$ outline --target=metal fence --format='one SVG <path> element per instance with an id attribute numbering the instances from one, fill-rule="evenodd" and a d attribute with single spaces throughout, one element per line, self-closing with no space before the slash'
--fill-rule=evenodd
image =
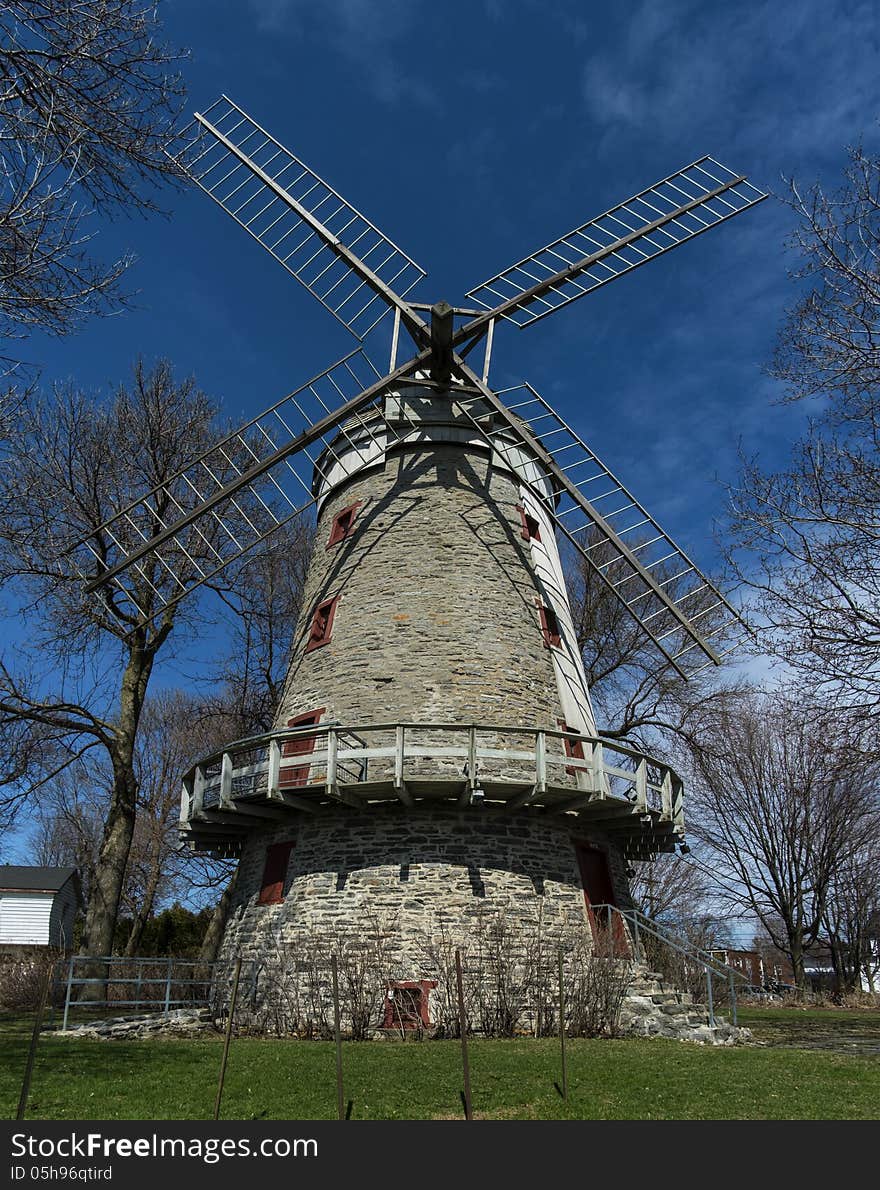
<path id="1" fill-rule="evenodd" d="M 163 957 L 84 956 L 76 955 L 67 960 L 62 1028 L 66 1029 L 70 1013 L 78 1009 L 89 1010 L 112 1009 L 121 1013 L 137 1010 L 160 1010 L 167 1014 L 175 1008 L 208 1006 L 215 964 L 182 959 L 171 956 Z"/>

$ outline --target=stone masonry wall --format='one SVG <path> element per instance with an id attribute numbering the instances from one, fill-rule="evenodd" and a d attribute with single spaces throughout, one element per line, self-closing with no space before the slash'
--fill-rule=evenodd
<path id="1" fill-rule="evenodd" d="M 328 948 L 341 935 L 380 933 L 388 978 L 417 981 L 437 979 L 436 951 L 444 940 L 461 945 L 473 937 L 481 919 L 502 921 L 516 946 L 517 935 L 533 937 L 539 926 L 548 940 L 582 935 L 589 927 L 574 842 L 592 843 L 607 852 L 616 898 L 623 909 L 630 905 L 622 856 L 607 839 L 531 814 L 512 815 L 485 807 L 470 811 L 389 805 L 364 812 L 343 809 L 300 820 L 298 826 L 269 828 L 252 834 L 242 857 L 236 892 L 220 958 L 227 966 L 235 953 L 261 964 L 264 985 L 282 978 L 296 980 L 297 961 L 315 939 L 324 939 Z M 257 904 L 268 845 L 293 841 L 281 904 Z"/>
<path id="2" fill-rule="evenodd" d="M 492 468 L 487 453 L 450 443 L 390 453 L 384 465 L 362 473 L 332 492 L 318 519 L 316 544 L 277 725 L 283 728 L 289 718 L 324 706 L 325 718 L 349 724 L 402 720 L 428 722 L 479 722 L 556 728 L 561 713 L 552 661 L 544 642 L 535 601 L 538 595 L 527 542 L 522 540 L 517 487 L 511 474 Z M 305 652 L 312 612 L 318 601 L 339 595 L 330 643 Z M 361 502 L 350 537 L 327 549 L 326 545 L 335 513 L 357 501 Z"/>

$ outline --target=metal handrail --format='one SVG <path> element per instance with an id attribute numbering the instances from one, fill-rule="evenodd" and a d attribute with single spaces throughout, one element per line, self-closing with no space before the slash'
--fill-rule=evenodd
<path id="1" fill-rule="evenodd" d="M 687 959 L 700 965 L 706 974 L 708 999 L 709 1023 L 714 1026 L 715 1018 L 711 979 L 712 974 L 727 982 L 730 993 L 732 1024 L 737 1025 L 736 979 L 747 982 L 745 976 L 735 969 L 716 960 L 708 961 L 704 956 L 711 953 L 697 947 L 687 947 L 661 929 L 655 921 L 637 909 L 627 910 L 605 903 L 590 905 L 593 911 L 606 910 L 610 929 L 611 914 L 615 913 L 631 924 L 633 941 L 636 952 L 643 951 L 640 940 L 640 933 L 645 932 L 653 936 Z"/>

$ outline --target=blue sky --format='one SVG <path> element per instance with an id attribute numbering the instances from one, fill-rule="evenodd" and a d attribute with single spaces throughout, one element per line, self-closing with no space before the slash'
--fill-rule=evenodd
<path id="1" fill-rule="evenodd" d="M 558 235 L 708 152 L 767 190 L 783 191 L 782 176 L 836 185 L 849 143 L 878 149 L 880 19 L 873 3 L 781 2 L 731 5 L 683 0 L 597 5 L 566 0 L 309 0 L 174 0 L 161 5 L 168 39 L 192 49 L 184 70 L 191 108 L 203 109 L 224 91 L 350 200 L 429 272 L 413 300 L 462 302 L 466 290 Z M 527 379 L 553 403 L 687 551 L 706 567 L 713 564 L 712 522 L 724 512 L 723 482 L 735 479 L 737 445 L 771 465 L 783 460 L 808 411 L 773 405 L 779 393 L 764 373 L 778 326 L 796 294 L 783 245 L 792 217 L 778 202 L 769 201 L 523 332 L 507 327 L 496 338 L 492 379 L 497 388 Z M 165 193 L 168 216 L 98 225 L 94 248 L 106 257 L 127 250 L 138 258 L 128 277 L 137 307 L 61 341 L 32 336 L 26 349 L 48 382 L 69 377 L 98 391 L 125 377 L 135 356 L 167 356 L 219 400 L 230 418 L 246 420 L 356 345 L 345 330 L 202 193 Z M 373 344 L 376 363 L 384 362 L 385 342 Z"/>
<path id="2" fill-rule="evenodd" d="M 254 0 L 205 4 L 178 0 L 162 5 L 168 37 L 193 51 L 185 70 L 191 108 L 204 108 L 223 90 L 346 196 L 429 271 L 414 299 L 462 301 L 466 289 L 591 216 L 707 152 L 767 189 L 782 191 L 781 175 L 836 183 L 847 143 L 878 141 L 876 84 L 880 22 L 871 4 L 794 3 L 723 5 L 672 1 L 604 7 L 572 2 L 372 0 Z M 792 217 L 781 205 L 769 202 L 527 330 L 506 329 L 498 336 L 492 380 L 500 387 L 527 378 L 566 416 L 669 530 L 706 565 L 712 562 L 711 521 L 723 508 L 722 482 L 735 476 L 737 442 L 773 462 L 798 430 L 804 411 L 774 408 L 775 387 L 763 374 L 783 312 L 795 295 L 782 245 Z M 128 276 L 138 307 L 62 341 L 32 338 L 27 349 L 48 380 L 72 376 L 88 387 L 103 388 L 125 375 L 137 353 L 168 356 L 220 401 L 231 418 L 245 420 L 350 349 L 355 340 L 202 193 L 165 194 L 170 218 L 124 219 L 99 229 L 95 250 L 132 252 L 139 258 Z M 386 344 L 377 340 L 372 348 L 381 363 Z"/>

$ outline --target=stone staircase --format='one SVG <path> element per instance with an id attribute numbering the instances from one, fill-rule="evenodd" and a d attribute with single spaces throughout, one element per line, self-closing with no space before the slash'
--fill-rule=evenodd
<path id="1" fill-rule="evenodd" d="M 735 1027 L 717 1013 L 715 1026 L 709 1025 L 708 1006 L 694 1002 L 690 994 L 665 987 L 663 976 L 642 966 L 636 966 L 621 1009 L 620 1026 L 623 1033 L 632 1036 L 673 1038 L 713 1045 L 730 1045 L 747 1040 L 751 1037 L 750 1030 Z"/>

